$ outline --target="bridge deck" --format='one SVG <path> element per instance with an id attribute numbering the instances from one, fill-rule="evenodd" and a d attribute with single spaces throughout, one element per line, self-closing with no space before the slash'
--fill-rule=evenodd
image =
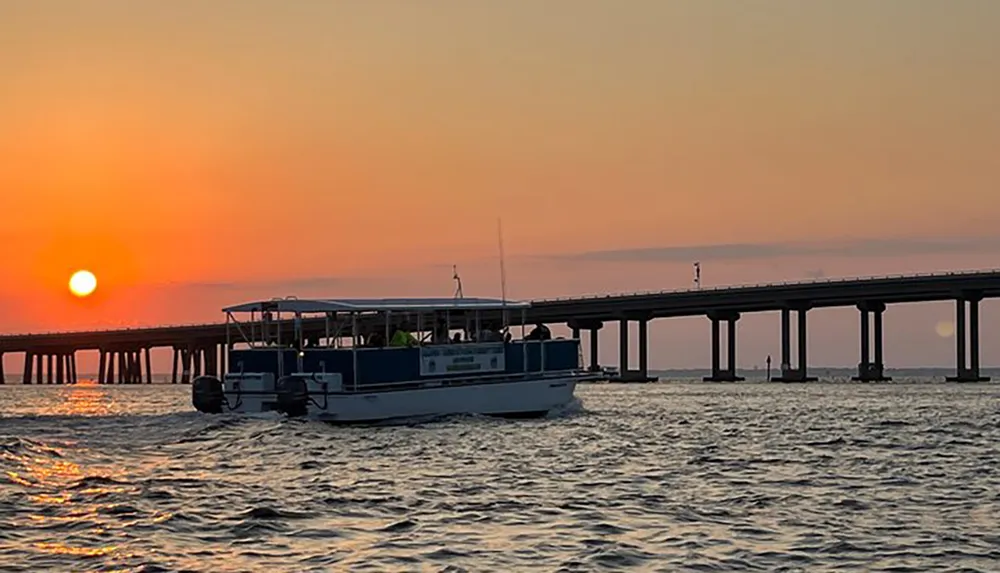
<path id="1" fill-rule="evenodd" d="M 811 308 L 849 306 L 865 301 L 879 302 L 887 304 L 952 300 L 969 294 L 985 298 L 1000 297 L 1000 270 L 817 280 L 639 293 L 576 297 L 534 301 L 527 314 L 528 322 L 565 322 L 575 319 L 612 320 L 627 316 L 640 315 L 651 318 L 694 316 L 716 311 L 758 312 L 779 310 L 788 306 L 803 305 Z M 189 346 L 193 341 L 202 344 L 225 343 L 225 323 L 212 323 L 109 330 L 0 335 L 0 353 L 55 348 L 73 350 L 125 347 Z M 320 319 L 302 321 L 307 334 L 321 334 L 325 328 L 325 321 Z M 520 320 L 520 312 L 512 312 L 510 319 L 516 323 Z M 497 313 L 483 313 L 486 319 Z M 285 326 L 291 334 L 291 322 Z"/>

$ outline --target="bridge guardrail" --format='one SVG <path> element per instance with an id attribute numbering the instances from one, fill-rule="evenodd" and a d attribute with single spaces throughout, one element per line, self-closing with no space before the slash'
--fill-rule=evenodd
<path id="1" fill-rule="evenodd" d="M 989 275 L 1000 274 L 1000 268 L 980 270 L 928 272 L 924 273 L 876 275 L 864 276 L 782 281 L 723 285 L 697 288 L 689 287 L 684 288 L 644 291 L 637 291 L 536 299 L 532 301 L 537 303 L 552 302 L 566 302 L 596 300 L 629 296 L 650 296 L 672 294 L 707 292 L 715 292 L 729 290 L 790 286 L 802 286 L 885 280 L 932 278 L 953 276 L 974 277 L 978 275 Z"/>

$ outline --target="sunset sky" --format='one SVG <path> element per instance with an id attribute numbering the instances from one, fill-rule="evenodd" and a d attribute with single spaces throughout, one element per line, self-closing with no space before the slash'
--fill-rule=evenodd
<path id="1" fill-rule="evenodd" d="M 498 295 L 497 218 L 503 218 L 510 295 L 522 298 L 690 286 L 692 261 L 702 261 L 705 285 L 857 275 L 1000 267 L 1000 2 L 988 0 L 639 0 L 377 1 L 179 0 L 175 2 L 0 0 L 0 333 L 219 320 L 221 306 L 260 296 L 450 296 L 452 264 L 458 264 L 468 295 Z M 934 325 L 955 313 L 948 303 L 890 308 L 885 353 L 890 366 L 953 364 L 953 341 L 935 335 Z M 707 366 L 707 319 L 656 322 L 651 338 L 655 367 Z M 817 365 L 850 365 L 858 362 L 856 310 L 814 312 L 810 358 Z M 762 315 L 741 322 L 741 364 L 751 365 L 778 351 L 777 315 Z M 1000 303 L 986 302 L 983 311 L 984 363 L 1000 364 Z M 78 268 L 92 269 L 101 283 L 96 296 L 77 300 L 67 290 L 69 275 Z M 601 351 L 614 363 L 618 338 L 609 330 Z"/>

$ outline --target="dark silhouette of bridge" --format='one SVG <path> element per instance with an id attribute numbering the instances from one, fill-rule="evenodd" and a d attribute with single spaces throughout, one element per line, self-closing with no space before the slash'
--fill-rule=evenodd
<path id="1" fill-rule="evenodd" d="M 620 381 L 648 380 L 648 323 L 655 319 L 704 315 L 710 320 L 711 372 L 708 381 L 736 381 L 737 325 L 742 313 L 776 311 L 781 312 L 781 350 L 777 381 L 800 382 L 815 380 L 808 373 L 807 344 L 807 315 L 811 309 L 853 306 L 860 310 L 860 358 L 856 380 L 886 381 L 883 358 L 883 316 L 888 305 L 932 301 L 956 301 L 956 373 L 948 380 L 965 382 L 988 381 L 980 372 L 979 304 L 983 299 L 1000 297 L 1000 270 L 821 280 L 537 300 L 525 314 L 524 323 L 567 323 L 577 338 L 585 331 L 589 332 L 589 368 L 599 371 L 598 339 L 605 322 L 620 322 Z M 76 352 L 87 350 L 100 351 L 99 383 L 139 383 L 152 381 L 150 349 L 171 348 L 174 354 L 172 382 L 185 382 L 202 373 L 222 374 L 225 370 L 227 336 L 225 323 L 91 331 L 0 335 L 0 384 L 4 381 L 2 362 L 3 354 L 25 353 L 23 383 L 67 383 L 76 381 Z M 638 322 L 639 368 L 628 368 L 629 322 Z M 328 328 L 324 319 L 306 319 L 301 324 L 304 338 L 321 338 Z M 288 340 L 293 336 L 293 321 L 283 321 L 276 326 Z M 722 364 L 723 324 L 726 332 L 726 363 Z M 483 320 L 501 320 L 499 313 L 483 313 Z M 522 318 L 519 312 L 508 317 L 510 323 L 519 324 Z M 792 325 L 797 330 L 793 346 Z"/>

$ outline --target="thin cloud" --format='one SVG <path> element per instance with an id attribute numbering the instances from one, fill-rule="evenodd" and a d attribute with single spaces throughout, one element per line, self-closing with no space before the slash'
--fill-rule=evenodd
<path id="1" fill-rule="evenodd" d="M 656 247 L 595 251 L 547 256 L 551 259 L 584 262 L 684 262 L 713 260 L 720 261 L 739 261 L 799 257 L 821 257 L 880 258 L 921 255 L 960 254 L 1000 254 L 1000 237 L 976 237 L 972 238 L 901 239 L 866 239 L 824 242 L 752 243 Z"/>
<path id="2" fill-rule="evenodd" d="M 224 291 L 228 292 L 254 290 L 252 291 L 271 290 L 284 293 L 297 290 L 328 289 L 334 289 L 367 287 L 386 284 L 391 280 L 385 277 L 342 277 L 319 276 L 315 277 L 303 277 L 280 279 L 237 281 L 201 281 L 164 283 L 156 286 L 167 288 L 191 289 L 207 291 Z"/>

